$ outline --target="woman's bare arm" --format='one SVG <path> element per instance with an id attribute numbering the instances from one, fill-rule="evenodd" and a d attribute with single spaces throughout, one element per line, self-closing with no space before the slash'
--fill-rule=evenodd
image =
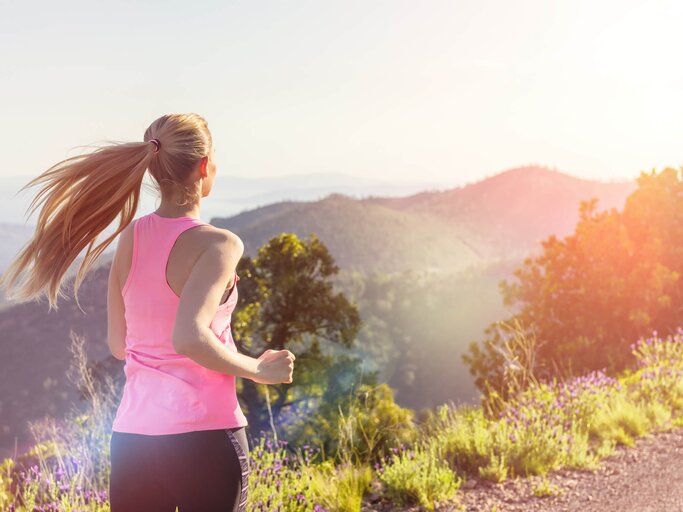
<path id="1" fill-rule="evenodd" d="M 212 238 L 196 262 L 182 290 L 173 331 L 173 346 L 179 354 L 183 354 L 205 367 L 223 373 L 251 379 L 257 378 L 259 371 L 258 366 L 259 360 L 232 350 L 225 346 L 211 329 L 210 324 L 214 317 L 225 289 L 225 283 L 229 282 L 244 251 L 243 243 L 238 237 L 226 231 L 216 231 L 212 233 Z"/>

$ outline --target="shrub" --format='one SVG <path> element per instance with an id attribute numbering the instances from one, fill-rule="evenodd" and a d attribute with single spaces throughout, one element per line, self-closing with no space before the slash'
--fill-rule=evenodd
<path id="1" fill-rule="evenodd" d="M 386 464 L 376 463 L 379 479 L 386 485 L 390 498 L 398 505 L 411 504 L 418 504 L 430 511 L 434 510 L 436 502 L 454 498 L 462 482 L 441 458 L 440 451 L 435 443 L 428 443 L 424 445 L 418 445 L 412 449 L 397 450 L 388 459 Z"/>

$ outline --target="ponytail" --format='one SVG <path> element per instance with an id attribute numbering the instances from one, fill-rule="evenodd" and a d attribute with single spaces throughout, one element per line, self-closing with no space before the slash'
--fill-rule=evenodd
<path id="1" fill-rule="evenodd" d="M 87 251 L 74 282 L 74 296 L 79 307 L 77 292 L 87 273 L 100 255 L 134 218 L 138 206 L 145 171 L 149 169 L 158 191 L 160 182 L 173 183 L 192 195 L 192 201 L 197 199 L 185 182 L 198 159 L 209 154 L 212 143 L 206 121 L 196 114 L 169 114 L 158 119 L 145 131 L 144 142 L 113 142 L 88 154 L 68 158 L 56 164 L 25 185 L 20 191 L 39 184 L 45 184 L 29 206 L 31 214 L 42 204 L 34 234 L 0 278 L 0 286 L 9 290 L 24 272 L 27 277 L 8 298 L 22 302 L 38 298 L 46 290 L 50 310 L 58 310 L 57 298 L 66 296 L 60 292 L 62 281 L 70 266 L 86 246 Z M 96 246 L 95 240 L 118 216 L 120 217 L 119 226 L 113 234 Z M 156 143 L 149 143 L 154 138 L 159 141 L 158 153 Z"/>

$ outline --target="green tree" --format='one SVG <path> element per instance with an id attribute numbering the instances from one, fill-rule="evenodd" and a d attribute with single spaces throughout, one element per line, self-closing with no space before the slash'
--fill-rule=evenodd
<path id="1" fill-rule="evenodd" d="M 596 198 L 580 204 L 580 218 L 573 233 L 561 240 L 552 235 L 543 241 L 541 255 L 526 258 L 522 266 L 514 272 L 515 282 L 502 281 L 500 285 L 505 305 L 518 307 L 512 318 L 534 329 L 539 342 L 536 357 L 537 373 L 560 373 L 571 375 L 604 368 L 618 372 L 633 362 L 629 344 L 655 330 L 661 333 L 672 332 L 681 324 L 683 305 L 683 283 L 680 278 L 683 267 L 683 187 L 680 170 L 666 168 L 660 172 L 642 173 L 637 180 L 638 188 L 628 197 L 623 210 L 596 211 Z M 463 358 L 483 392 L 486 381 L 501 392 L 501 335 L 494 323 L 487 331 L 487 337 L 481 349 L 473 341 Z"/>
<path id="2" fill-rule="evenodd" d="M 240 352 L 256 357 L 267 349 L 281 350 L 287 348 L 297 355 L 293 383 L 264 387 L 246 379 L 242 380 L 241 396 L 247 407 L 247 417 L 252 428 L 267 430 L 268 424 L 267 407 L 264 394 L 268 391 L 273 417 L 277 418 L 282 408 L 323 395 L 325 388 L 325 370 L 333 362 L 333 350 L 324 350 L 335 346 L 351 348 L 361 324 L 357 306 L 349 302 L 342 292 L 334 292 L 332 279 L 339 269 L 326 247 L 314 234 L 303 240 L 292 234 L 284 233 L 271 239 L 261 248 L 253 259 L 247 256 L 241 260 L 237 273 L 243 278 L 240 282 L 240 307 L 234 312 L 233 333 L 235 343 Z"/>

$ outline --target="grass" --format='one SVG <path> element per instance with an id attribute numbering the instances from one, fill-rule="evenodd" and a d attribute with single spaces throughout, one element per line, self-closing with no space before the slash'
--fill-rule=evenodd
<path id="1" fill-rule="evenodd" d="M 532 491 L 534 495 L 539 497 L 548 496 L 555 496 L 561 494 L 560 489 L 556 486 L 550 483 L 546 476 L 544 476 L 538 481 L 532 482 Z"/>

